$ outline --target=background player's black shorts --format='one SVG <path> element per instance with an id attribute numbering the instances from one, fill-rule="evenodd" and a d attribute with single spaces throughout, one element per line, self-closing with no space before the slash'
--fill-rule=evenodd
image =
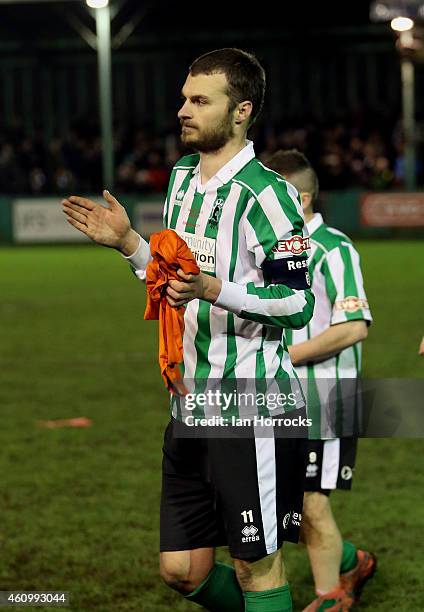
<path id="1" fill-rule="evenodd" d="M 282 546 L 283 541 L 297 542 L 301 518 L 305 468 L 305 441 L 301 439 L 288 439 L 277 436 L 277 426 L 269 427 L 270 437 L 260 437 L 252 425 L 247 437 L 188 438 L 179 436 L 184 428 L 187 436 L 187 425 L 172 418 L 165 432 L 163 451 L 160 544 L 160 551 L 174 551 L 227 545 L 233 558 L 256 560 L 274 552 Z"/>
<path id="2" fill-rule="evenodd" d="M 356 457 L 357 445 L 358 441 L 357 438 L 339 438 L 341 439 L 321 440 L 304 440 L 307 447 L 307 459 L 305 485 L 305 491 L 310 492 L 320 492 L 328 496 L 333 489 L 342 489 L 347 490 L 351 489 Z"/>

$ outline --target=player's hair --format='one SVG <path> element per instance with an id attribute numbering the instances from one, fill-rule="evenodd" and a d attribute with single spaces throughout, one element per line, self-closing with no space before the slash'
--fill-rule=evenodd
<path id="1" fill-rule="evenodd" d="M 254 55 L 236 48 L 224 48 L 209 52 L 197 58 L 191 65 L 189 69 L 191 75 L 223 73 L 227 77 L 228 87 L 227 94 L 230 100 L 230 110 L 234 109 L 241 102 L 247 100 L 252 102 L 252 112 L 249 119 L 248 128 L 252 125 L 261 111 L 264 100 L 266 79 L 264 69 Z"/>
<path id="2" fill-rule="evenodd" d="M 279 150 L 275 153 L 265 162 L 268 167 L 285 177 L 295 186 L 299 193 L 304 192 L 311 194 L 312 204 L 317 200 L 319 191 L 319 183 L 317 175 L 310 163 L 303 153 L 295 149 L 290 150 Z"/>

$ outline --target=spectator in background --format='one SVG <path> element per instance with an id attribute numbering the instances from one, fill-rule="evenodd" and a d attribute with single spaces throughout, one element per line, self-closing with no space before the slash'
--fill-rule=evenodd
<path id="1" fill-rule="evenodd" d="M 323 190 L 354 188 L 382 190 L 404 186 L 404 145 L 401 124 L 362 111 L 326 125 L 317 120 L 304 119 L 288 125 L 268 125 L 255 128 L 258 156 L 262 160 L 269 158 L 277 149 L 296 148 L 305 154 L 319 173 Z M 87 193 L 98 191 L 102 186 L 100 129 L 96 118 L 75 121 L 65 139 L 56 137 L 49 142 L 44 142 L 40 132 L 28 137 L 20 126 L 0 132 L 0 188 L 3 193 L 61 193 L 79 190 Z M 162 192 L 166 187 L 170 170 L 183 153 L 175 125 L 169 126 L 163 134 L 150 125 L 142 126 L 117 126 L 115 133 L 115 158 L 117 191 L 139 193 Z M 417 160 L 417 171 L 422 172 L 422 167 Z"/>
<path id="2" fill-rule="evenodd" d="M 23 169 L 19 167 L 19 165 L 14 147 L 6 138 L 2 138 L 0 144 L 0 188 L 3 193 L 14 193 L 26 190 L 25 178 Z"/>
<path id="3" fill-rule="evenodd" d="M 170 167 L 166 163 L 164 150 L 146 130 L 138 130 L 135 135 L 133 142 L 127 143 L 129 147 L 129 151 L 125 152 L 125 143 L 121 150 L 122 161 L 117 168 L 117 187 L 118 191 L 143 193 L 156 192 L 162 192 L 166 190 L 169 177 Z"/>

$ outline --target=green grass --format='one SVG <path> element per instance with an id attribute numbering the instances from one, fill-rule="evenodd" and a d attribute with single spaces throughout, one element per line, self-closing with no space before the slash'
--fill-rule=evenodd
<path id="1" fill-rule="evenodd" d="M 197 609 L 161 584 L 158 574 L 158 514 L 162 433 L 168 418 L 168 400 L 156 365 L 156 323 L 143 321 L 145 287 L 134 278 L 116 253 L 97 247 L 0 248 L 0 394 L 2 425 L 0 432 L 0 590 L 70 590 L 73 610 L 82 612 L 101 611 L 182 612 Z M 381 561 L 377 576 L 365 591 L 360 609 L 381 612 L 394 609 L 407 612 L 424 610 L 424 596 L 420 589 L 424 564 L 420 544 L 424 527 L 422 496 L 424 479 L 421 467 L 422 440 L 361 440 L 354 494 L 334 494 L 334 509 L 345 536 L 377 552 Z M 360 243 L 367 289 L 375 321 L 365 346 L 364 365 L 367 376 L 423 377 L 424 360 L 415 355 L 424 329 L 422 316 L 423 248 L 418 242 L 381 242 Z M 286 546 L 286 560 L 297 611 L 314 596 L 309 568 L 302 547 Z M 84 415 L 94 420 L 92 428 L 48 430 L 38 428 L 37 419 L 66 418 Z"/>
<path id="2" fill-rule="evenodd" d="M 369 337 L 364 346 L 364 374 L 369 378 L 390 377 L 420 378 L 424 376 L 424 359 L 418 356 L 418 345 L 424 333 L 423 289 L 424 285 L 424 246 L 422 241 L 372 241 L 357 244 L 361 257 L 366 290 L 371 305 L 374 321 L 369 333 Z"/>

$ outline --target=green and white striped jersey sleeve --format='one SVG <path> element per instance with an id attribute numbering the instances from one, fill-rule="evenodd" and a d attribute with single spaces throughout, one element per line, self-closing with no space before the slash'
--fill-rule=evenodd
<path id="1" fill-rule="evenodd" d="M 359 254 L 351 243 L 343 241 L 339 246 L 329 251 L 326 255 L 322 268 L 325 278 L 327 296 L 332 305 L 331 325 L 354 320 L 365 320 L 371 322 L 372 318 L 364 287 Z"/>
<path id="2" fill-rule="evenodd" d="M 302 209 L 295 189 L 279 177 L 270 182 L 258 193 L 253 192 L 248 204 L 244 225 L 247 247 L 257 268 L 264 270 L 267 263 L 281 259 L 294 260 L 294 264 L 307 269 L 308 245 L 308 236 L 304 221 Z M 241 318 L 276 327 L 297 329 L 305 326 L 312 317 L 314 305 L 314 297 L 310 289 L 293 289 L 281 279 L 267 283 L 264 276 L 262 286 L 250 281 L 246 286 L 223 280 L 221 292 L 215 305 L 234 313 Z"/>
<path id="3" fill-rule="evenodd" d="M 151 255 L 149 243 L 140 236 L 139 237 L 139 244 L 137 249 L 132 255 L 123 257 L 129 262 L 132 271 L 140 280 L 145 281 L 146 275 L 146 269 L 148 264 L 152 258 Z"/>

